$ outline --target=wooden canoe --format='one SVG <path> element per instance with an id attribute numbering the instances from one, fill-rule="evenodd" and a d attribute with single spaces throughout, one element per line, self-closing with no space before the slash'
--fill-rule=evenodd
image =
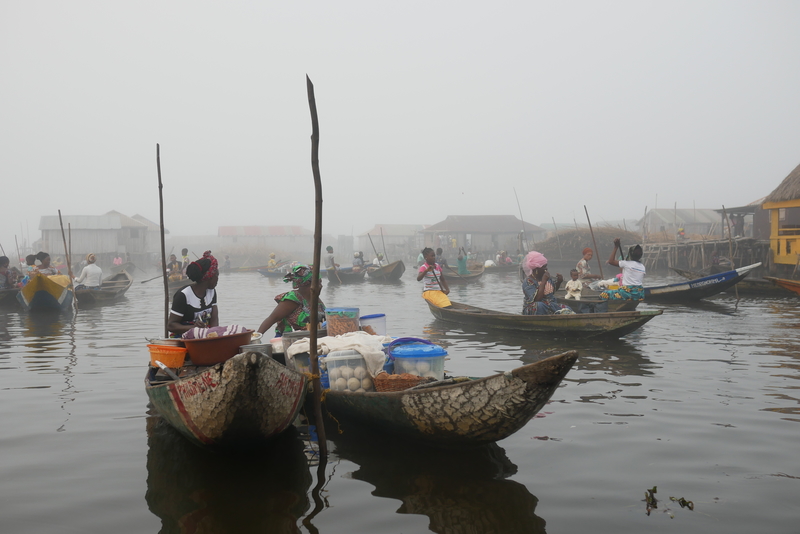
<path id="1" fill-rule="evenodd" d="M 16 306 L 17 302 L 17 295 L 21 290 L 18 288 L 11 288 L 9 289 L 0 289 L 0 307 L 11 307 Z"/>
<path id="2" fill-rule="evenodd" d="M 168 288 L 173 292 L 176 290 L 181 289 L 191 284 L 192 284 L 192 280 L 186 277 L 176 280 L 168 280 Z"/>
<path id="3" fill-rule="evenodd" d="M 796 294 L 800 295 L 800 281 L 771 277 L 764 277 L 764 279 L 771 282 L 777 286 L 792 292 Z"/>
<path id="4" fill-rule="evenodd" d="M 400 280 L 406 269 L 404 262 L 399 260 L 382 267 L 368 266 L 367 269 L 369 280 L 374 281 L 382 282 Z"/>
<path id="5" fill-rule="evenodd" d="M 480 280 L 485 270 L 484 266 L 478 269 L 470 270 L 470 274 L 458 274 L 457 270 L 447 267 L 445 273 L 446 278 L 448 285 L 464 285 L 474 283 Z"/>
<path id="6" fill-rule="evenodd" d="M 347 268 L 342 268 L 327 272 L 328 283 L 329 285 L 350 284 L 360 283 L 364 281 L 368 270 L 364 269 L 357 271 L 353 271 L 351 266 Z"/>
<path id="7" fill-rule="evenodd" d="M 566 338 L 573 339 L 599 337 L 618 338 L 634 331 L 656 316 L 662 314 L 662 310 L 635 311 L 583 314 L 525 315 L 494 311 L 451 301 L 451 307 L 441 308 L 427 302 L 433 316 L 443 321 L 460 325 L 505 330 L 521 331 L 535 337 Z"/>
<path id="8" fill-rule="evenodd" d="M 771 277 L 757 278 L 748 277 L 736 283 L 735 288 L 740 295 L 775 297 L 784 297 L 791 296 L 792 291 L 778 284 L 774 284 Z M 696 272 L 674 268 L 670 268 L 675 272 L 681 276 L 690 280 L 701 278 L 707 275 L 700 271 Z M 725 291 L 729 293 L 733 290 L 729 288 Z"/>
<path id="9" fill-rule="evenodd" d="M 442 447 L 474 447 L 504 439 L 522 428 L 548 401 L 578 357 L 577 351 L 570 351 L 507 372 L 476 379 L 463 377 L 424 385 L 402 391 L 386 392 L 354 392 L 327 390 L 324 395 L 324 409 L 340 424 L 342 431 L 347 432 L 348 427 L 374 429 Z"/>
<path id="10" fill-rule="evenodd" d="M 188 375 L 176 380 L 158 381 L 157 369 L 150 367 L 145 378 L 145 389 L 153 405 L 170 424 L 196 444 L 211 446 L 241 445 L 256 441 L 266 440 L 279 434 L 292 424 L 303 402 L 307 388 L 307 380 L 305 376 L 280 364 L 268 356 L 258 352 L 247 352 L 210 367 L 185 367 L 181 370 Z"/>
<path id="11" fill-rule="evenodd" d="M 689 281 L 659 286 L 644 287 L 645 301 L 650 302 L 671 302 L 676 303 L 695 301 L 718 294 L 732 287 L 745 277 L 762 263 L 757 263 L 733 270 L 706 276 Z"/>
<path id="12" fill-rule="evenodd" d="M 75 290 L 75 295 L 80 305 L 89 304 L 96 304 L 114 301 L 122 297 L 131 286 L 133 279 L 128 272 L 123 270 L 104 279 L 100 289 L 79 289 Z"/>
<path id="13" fill-rule="evenodd" d="M 581 300 L 558 298 L 558 302 L 567 305 L 577 313 L 581 313 L 581 308 L 585 303 L 592 307 L 603 303 L 607 303 L 608 312 L 634 311 L 642 301 L 636 300 L 604 300 L 594 296 L 582 297 Z"/>
<path id="14" fill-rule="evenodd" d="M 73 290 L 67 275 L 58 275 L 48 276 L 38 273 L 34 273 L 30 280 L 16 295 L 17 301 L 29 312 L 46 311 L 64 311 L 71 308 L 74 295 Z"/>
<path id="15" fill-rule="evenodd" d="M 135 264 L 129 261 L 120 265 L 112 266 L 110 272 L 114 274 L 118 273 L 124 270 L 129 273 L 133 273 L 136 268 Z"/>

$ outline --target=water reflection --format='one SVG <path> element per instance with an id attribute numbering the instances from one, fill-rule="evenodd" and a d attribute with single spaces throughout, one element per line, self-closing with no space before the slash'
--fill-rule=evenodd
<path id="1" fill-rule="evenodd" d="M 336 455 L 359 465 L 359 469 L 351 474 L 353 478 L 364 481 L 374 486 L 373 496 L 393 498 L 402 502 L 396 513 L 425 515 L 430 518 L 430 531 L 451 534 L 482 532 L 501 532 L 505 534 L 545 532 L 545 521 L 534 513 L 539 500 L 520 484 L 506 478 L 517 472 L 517 468 L 507 457 L 504 450 L 495 444 L 467 451 L 440 450 L 427 448 L 385 436 L 367 435 L 352 432 L 336 438 Z"/>
<path id="2" fill-rule="evenodd" d="M 148 451 L 147 456 L 147 490 L 145 498 L 151 512 L 162 520 L 161 534 L 196 532 L 208 532 L 237 534 L 242 532 L 299 533 L 298 521 L 309 509 L 308 491 L 311 484 L 311 477 L 301 442 L 295 430 L 291 429 L 274 440 L 265 448 L 256 451 L 233 454 L 219 454 L 194 446 L 161 419 L 155 416 L 147 418 Z"/>

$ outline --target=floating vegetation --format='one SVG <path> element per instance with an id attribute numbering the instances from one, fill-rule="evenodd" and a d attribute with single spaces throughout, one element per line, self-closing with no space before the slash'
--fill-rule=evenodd
<path id="1" fill-rule="evenodd" d="M 653 486 L 653 488 L 645 490 L 646 515 L 650 515 L 651 511 L 658 508 L 658 499 L 654 496 L 657 492 L 657 486 Z M 693 501 L 687 500 L 682 497 L 678 498 L 671 496 L 669 496 L 670 501 L 678 503 L 683 508 L 687 508 L 692 511 L 694 510 L 694 505 Z M 670 516 L 671 519 L 675 517 L 673 512 L 669 507 L 665 507 L 662 511 Z"/>

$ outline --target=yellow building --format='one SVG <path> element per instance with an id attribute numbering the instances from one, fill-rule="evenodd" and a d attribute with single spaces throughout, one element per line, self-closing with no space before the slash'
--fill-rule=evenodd
<path id="1" fill-rule="evenodd" d="M 800 253 L 800 165 L 798 165 L 764 201 L 763 209 L 770 211 L 770 245 L 773 255 L 773 260 L 776 265 L 788 265 L 795 266 L 798 261 L 798 253 Z"/>

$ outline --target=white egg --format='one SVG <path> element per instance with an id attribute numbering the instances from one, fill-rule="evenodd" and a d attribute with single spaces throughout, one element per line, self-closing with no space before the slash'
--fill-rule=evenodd
<path id="1" fill-rule="evenodd" d="M 372 390 L 373 388 L 373 383 L 371 378 L 367 377 L 365 377 L 360 381 L 361 383 L 361 387 L 366 390 Z"/>
<path id="2" fill-rule="evenodd" d="M 335 381 L 335 385 L 334 389 L 337 390 L 341 391 L 346 389 L 347 387 L 347 380 L 344 380 L 346 379 L 340 377 Z"/>
<path id="3" fill-rule="evenodd" d="M 355 368 L 354 372 L 354 376 L 359 379 L 363 379 L 367 374 L 365 368 L 361 366 L 359 366 Z"/>
<path id="4" fill-rule="evenodd" d="M 353 377 L 353 371 L 351 368 L 347 367 L 342 367 L 341 370 L 341 377 L 342 377 L 348 380 Z"/>
<path id="5" fill-rule="evenodd" d="M 431 367 L 430 362 L 426 360 L 421 360 L 417 362 L 416 367 L 417 372 L 421 375 L 430 371 Z"/>
<path id="6" fill-rule="evenodd" d="M 341 374 L 339 369 L 334 367 L 335 368 L 331 368 L 328 372 L 331 383 L 335 382 L 338 378 L 340 378 Z"/>
<path id="7" fill-rule="evenodd" d="M 347 384 L 350 391 L 355 391 L 361 387 L 361 380 L 358 379 L 354 377 L 353 377 L 348 380 Z"/>
<path id="8" fill-rule="evenodd" d="M 362 388 L 360 388 L 355 391 L 358 393 L 362 393 L 366 391 Z"/>

